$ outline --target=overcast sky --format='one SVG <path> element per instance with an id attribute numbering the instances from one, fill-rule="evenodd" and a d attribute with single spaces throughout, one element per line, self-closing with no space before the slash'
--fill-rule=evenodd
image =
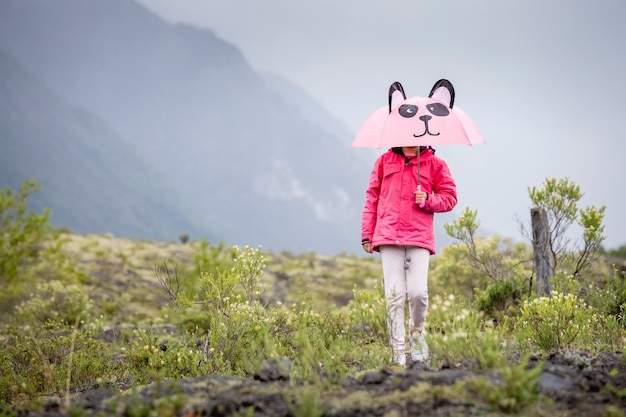
<path id="1" fill-rule="evenodd" d="M 491 0 L 320 0 L 303 2 L 288 0 L 138 0 L 170 22 L 184 22 L 213 30 L 221 38 L 239 48 L 254 69 L 272 72 L 288 78 L 310 94 L 355 133 L 372 111 L 386 104 L 388 85 L 400 80 L 409 96 L 426 96 L 435 81 L 445 77 L 453 83 L 457 93 L 455 104 L 471 116 L 488 143 L 483 146 L 442 145 L 436 152 L 449 163 L 459 189 L 459 206 L 446 220 L 451 221 L 466 206 L 478 211 L 484 232 L 520 239 L 516 215 L 528 224 L 530 204 L 527 187 L 541 186 L 546 178 L 571 178 L 585 193 L 580 206 L 607 206 L 605 221 L 606 248 L 614 248 L 626 244 L 626 104 L 626 51 L 626 0 L 533 0 L 513 1 Z M 366 151 L 337 149 L 347 154 Z"/>

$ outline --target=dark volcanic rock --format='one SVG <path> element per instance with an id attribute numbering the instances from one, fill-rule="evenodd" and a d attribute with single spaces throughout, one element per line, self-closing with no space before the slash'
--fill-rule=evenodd
<path id="1" fill-rule="evenodd" d="M 432 369 L 427 366 L 414 364 L 401 370 L 383 367 L 346 378 L 339 384 L 325 388 L 300 385 L 288 379 L 289 359 L 279 361 L 266 361 L 253 380 L 221 375 L 208 375 L 197 378 L 174 381 L 164 381 L 133 389 L 122 395 L 100 388 L 87 391 L 71 399 L 72 409 L 82 408 L 84 416 L 110 415 L 127 416 L 150 410 L 157 416 L 160 406 L 178 416 L 228 416 L 232 415 L 275 416 L 298 416 L 307 408 L 307 412 L 317 411 L 325 417 L 400 416 L 424 415 L 429 416 L 498 416 L 511 415 L 497 409 L 478 395 L 468 395 L 468 391 L 457 388 L 470 381 L 481 381 L 492 385 L 495 391 L 502 385 L 501 376 L 497 371 L 480 371 L 468 368 Z M 621 353 L 604 353 L 595 357 L 579 352 L 556 353 L 545 359 L 536 396 L 545 400 L 536 406 L 554 416 L 600 417 L 625 415 L 626 403 L 622 400 L 626 385 L 626 367 Z M 22 411 L 19 415 L 48 417 L 73 415 L 64 410 L 64 399 L 52 399 L 46 402 L 41 412 Z M 537 366 L 543 361 L 535 357 L 530 366 Z M 523 415 L 532 415 L 535 410 L 531 408 Z"/>

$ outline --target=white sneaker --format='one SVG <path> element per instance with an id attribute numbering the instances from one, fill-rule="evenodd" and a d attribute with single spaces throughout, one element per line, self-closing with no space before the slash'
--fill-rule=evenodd
<path id="1" fill-rule="evenodd" d="M 392 364 L 402 366 L 406 366 L 406 355 L 404 351 L 400 352 L 398 352 L 394 353 L 392 360 Z"/>
<path id="2" fill-rule="evenodd" d="M 417 333 L 412 335 L 410 340 L 411 352 L 411 357 L 413 361 L 419 362 L 423 362 L 427 360 L 429 355 L 429 349 L 423 333 Z"/>

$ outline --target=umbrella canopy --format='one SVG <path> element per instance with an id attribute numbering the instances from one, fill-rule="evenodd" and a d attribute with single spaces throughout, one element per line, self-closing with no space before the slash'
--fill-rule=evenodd
<path id="1" fill-rule="evenodd" d="M 484 139 L 473 122 L 466 113 L 454 105 L 455 92 L 453 86 L 448 80 L 443 79 L 436 82 L 428 97 L 415 97 L 407 99 L 402 86 L 399 82 L 395 82 L 390 86 L 388 98 L 390 104 L 377 110 L 367 118 L 350 147 L 384 148 L 404 146 L 430 146 L 442 144 L 465 144 L 471 146 L 478 143 L 485 143 Z"/>

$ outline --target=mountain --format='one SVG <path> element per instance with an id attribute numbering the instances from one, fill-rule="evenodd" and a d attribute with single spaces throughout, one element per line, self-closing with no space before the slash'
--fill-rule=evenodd
<path id="1" fill-rule="evenodd" d="M 233 244 L 262 245 L 270 250 L 313 251 L 324 253 L 360 251 L 360 215 L 371 162 L 366 154 L 348 150 L 351 134 L 304 93 L 288 82 L 254 71 L 236 47 L 221 40 L 212 31 L 181 24 L 171 25 L 132 0 L 3 0 L 0 4 L 0 43 L 28 69 L 69 102 L 104 120 L 128 142 L 148 165 L 153 167 L 175 190 L 179 207 L 189 213 L 190 218 L 202 219 L 220 239 Z M 188 233 L 195 237 L 205 232 L 197 228 Z"/>
<path id="2" fill-rule="evenodd" d="M 110 232 L 138 238 L 175 239 L 190 229 L 200 227 L 178 206 L 173 188 L 167 185 L 160 173 L 142 161 L 137 153 L 115 130 L 97 117 L 66 102 L 25 69 L 4 50 L 0 50 L 0 186 L 17 190 L 25 179 L 34 178 L 43 188 L 28 201 L 32 209 L 39 210 L 45 207 L 51 208 L 51 221 L 79 233 L 103 233 Z M 210 234 L 209 227 L 204 227 L 205 233 Z"/>

